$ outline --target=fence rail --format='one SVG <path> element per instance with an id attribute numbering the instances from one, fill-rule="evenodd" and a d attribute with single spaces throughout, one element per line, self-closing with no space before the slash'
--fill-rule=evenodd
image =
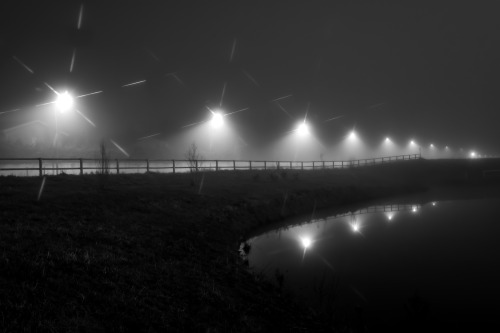
<path id="1" fill-rule="evenodd" d="M 334 218 L 334 219 L 342 217 L 363 215 L 367 214 L 380 213 L 392 212 L 409 211 L 415 212 L 421 209 L 421 204 L 417 203 L 415 204 L 397 204 L 381 205 L 371 206 L 352 212 L 344 213 L 328 217 L 327 219 Z"/>
<path id="2" fill-rule="evenodd" d="M 63 173 L 69 174 L 112 173 L 116 174 L 125 173 L 141 173 L 148 172 L 177 173 L 193 171 L 252 170 L 263 170 L 282 169 L 301 170 L 334 169 L 354 168 L 410 160 L 421 159 L 421 154 L 413 154 L 343 161 L 263 161 L 241 160 L 182 160 L 128 159 L 124 160 L 116 159 L 107 160 L 74 158 L 0 158 L 0 175 L 33 176 L 55 175 Z"/>

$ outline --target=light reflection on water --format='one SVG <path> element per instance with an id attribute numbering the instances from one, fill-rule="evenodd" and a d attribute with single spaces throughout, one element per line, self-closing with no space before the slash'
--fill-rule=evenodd
<path id="1" fill-rule="evenodd" d="M 445 321 L 454 321 L 464 315 L 472 319 L 471 309 L 481 312 L 480 316 L 487 316 L 488 311 L 499 308 L 489 306 L 490 302 L 499 303 L 500 289 L 497 285 L 500 275 L 496 267 L 500 257 L 500 224 L 491 222 L 497 220 L 500 199 L 489 199 L 400 204 L 370 206 L 350 213 L 313 220 L 308 223 L 276 229 L 251 238 L 247 241 L 251 249 L 248 255 L 249 265 L 254 271 L 264 273 L 272 279 L 282 274 L 284 289 L 315 307 L 336 306 L 360 306 L 370 310 L 376 321 L 404 316 L 410 301 L 416 295 L 428 305 L 429 315 L 443 317 Z"/>

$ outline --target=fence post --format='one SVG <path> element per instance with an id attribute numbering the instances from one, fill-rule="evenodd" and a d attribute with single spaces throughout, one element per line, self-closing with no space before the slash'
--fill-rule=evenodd
<path id="1" fill-rule="evenodd" d="M 252 170 L 252 162 L 250 159 L 249 164 L 249 169 Z"/>
<path id="2" fill-rule="evenodd" d="M 312 169 L 315 170 L 315 161 L 313 161 L 313 164 Z"/>
<path id="3" fill-rule="evenodd" d="M 341 161 L 341 169 L 345 168 L 344 167 L 344 161 Z"/>
<path id="4" fill-rule="evenodd" d="M 120 160 L 116 159 L 116 170 L 118 175 L 120 170 L 119 167 L 119 161 Z"/>
<path id="5" fill-rule="evenodd" d="M 197 173 L 199 171 L 198 166 L 198 160 L 195 160 L 195 167 Z"/>
<path id="6" fill-rule="evenodd" d="M 323 160 L 322 164 L 323 162 L 323 169 L 325 169 L 325 162 Z"/>
<path id="7" fill-rule="evenodd" d="M 175 160 L 172 160 L 172 170 L 174 174 L 176 173 L 176 169 Z"/>
<path id="8" fill-rule="evenodd" d="M 80 175 L 83 175 L 83 161 L 80 157 L 79 161 L 80 167 Z"/>
<path id="9" fill-rule="evenodd" d="M 277 164 L 277 170 L 281 169 L 280 168 L 280 161 L 278 161 Z"/>
<path id="10" fill-rule="evenodd" d="M 264 161 L 264 170 L 267 170 L 267 161 Z"/>
<path id="11" fill-rule="evenodd" d="M 146 165 L 147 171 L 149 174 L 150 169 L 149 171 L 149 161 L 150 160 L 146 159 Z"/>
<path id="12" fill-rule="evenodd" d="M 216 167 L 216 171 L 219 171 L 218 162 L 218 160 L 215 161 Z"/>
<path id="13" fill-rule="evenodd" d="M 233 171 L 236 171 L 236 164 L 234 159 L 233 162 Z"/>
<path id="14" fill-rule="evenodd" d="M 301 161 L 301 170 L 304 170 L 304 163 L 305 162 Z"/>
<path id="15" fill-rule="evenodd" d="M 38 159 L 39 163 L 39 175 L 40 177 L 43 176 L 42 162 L 42 158 L 40 158 Z"/>

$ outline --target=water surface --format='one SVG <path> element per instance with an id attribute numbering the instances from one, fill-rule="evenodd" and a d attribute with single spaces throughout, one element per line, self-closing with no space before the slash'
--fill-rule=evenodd
<path id="1" fill-rule="evenodd" d="M 254 271 L 263 273 L 304 302 L 316 307 L 328 306 L 363 309 L 368 321 L 374 325 L 383 325 L 411 319 L 439 321 L 449 326 L 458 326 L 464 323 L 493 322 L 499 309 L 500 293 L 500 217 L 500 199 L 496 197 L 468 200 L 414 201 L 396 200 L 374 204 L 340 216 L 333 216 L 307 221 L 303 224 L 283 226 L 248 239 L 251 248 L 248 257 L 250 266 Z"/>

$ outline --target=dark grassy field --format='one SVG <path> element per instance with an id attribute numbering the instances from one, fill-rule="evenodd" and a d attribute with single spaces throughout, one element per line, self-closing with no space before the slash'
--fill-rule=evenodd
<path id="1" fill-rule="evenodd" d="M 318 313 L 282 294 L 272 282 L 249 272 L 238 251 L 242 237 L 259 226 L 268 225 L 285 217 L 311 214 L 313 210 L 329 207 L 338 207 L 340 213 L 347 205 L 375 198 L 425 190 L 435 186 L 461 187 L 474 186 L 497 186 L 498 178 L 483 178 L 483 171 L 500 169 L 499 160 L 435 161 L 421 160 L 359 169 L 343 170 L 293 171 L 289 170 L 218 172 L 194 174 L 171 174 L 59 176 L 46 177 L 41 199 L 37 200 L 42 178 L 0 177 L 0 331 L 226 331 L 248 332 L 267 331 L 325 331 L 334 327 L 339 331 L 358 328 L 355 316 Z"/>

